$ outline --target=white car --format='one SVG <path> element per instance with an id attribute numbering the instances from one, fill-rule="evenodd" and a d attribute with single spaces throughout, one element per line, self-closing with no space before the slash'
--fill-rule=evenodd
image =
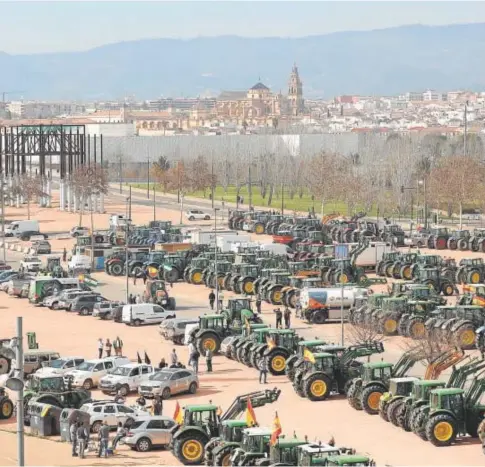
<path id="1" fill-rule="evenodd" d="M 107 357 L 100 359 L 89 360 L 85 361 L 75 369 L 66 373 L 64 376 L 65 379 L 70 379 L 73 387 L 82 387 L 87 390 L 91 390 L 93 387 L 97 387 L 101 378 L 107 375 L 109 371 L 119 366 L 125 365 L 130 363 L 129 359 L 125 357 L 113 357 Z"/>
<path id="2" fill-rule="evenodd" d="M 210 220 L 211 216 L 208 214 L 200 210 L 190 210 L 185 213 L 186 218 L 190 221 L 199 220 Z"/>
<path id="3" fill-rule="evenodd" d="M 21 262 L 20 263 L 20 271 L 35 272 L 39 271 L 42 265 L 42 261 L 38 257 L 34 256 L 25 256 Z"/>
<path id="4" fill-rule="evenodd" d="M 35 372 L 36 375 L 47 376 L 62 376 L 76 368 L 83 363 L 85 359 L 81 357 L 63 357 L 51 361 L 49 365 L 41 368 Z"/>
<path id="5" fill-rule="evenodd" d="M 147 364 L 132 363 L 115 368 L 110 374 L 109 374 L 100 379 L 99 387 L 104 394 L 115 394 L 119 392 L 122 396 L 126 396 L 131 392 L 137 391 L 142 381 L 147 380 L 154 371 L 153 367 Z"/>
<path id="6" fill-rule="evenodd" d="M 119 422 L 125 423 L 130 418 L 135 419 L 140 416 L 146 416 L 148 412 L 137 408 L 128 406 L 110 401 L 96 401 L 83 404 L 80 410 L 86 412 L 90 415 L 90 425 L 92 433 L 98 433 L 105 420 L 110 428 L 116 428 Z"/>
<path id="7" fill-rule="evenodd" d="M 78 226 L 76 226 L 72 228 L 70 232 L 71 237 L 85 236 L 89 235 L 89 229 L 86 227 Z"/>

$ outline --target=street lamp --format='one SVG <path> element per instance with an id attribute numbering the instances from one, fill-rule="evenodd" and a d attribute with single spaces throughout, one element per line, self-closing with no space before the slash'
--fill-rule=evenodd
<path id="1" fill-rule="evenodd" d="M 131 205 L 131 193 L 130 196 L 126 198 L 126 213 L 125 236 L 125 268 L 126 290 L 126 294 L 125 301 L 127 305 L 129 302 L 129 274 L 128 269 L 129 271 L 128 265 L 129 257 L 128 240 L 129 222 L 129 218 L 128 213 L 129 205 Z"/>
<path id="2" fill-rule="evenodd" d="M 428 227 L 428 222 L 427 203 L 427 198 L 426 183 L 426 179 L 424 179 L 418 181 L 418 188 L 419 190 L 419 186 L 423 186 L 424 202 L 423 210 L 424 222 L 424 229 L 426 230 Z"/>
<path id="3" fill-rule="evenodd" d="M 219 210 L 219 208 L 214 208 L 214 237 L 215 251 L 214 255 L 215 265 L 215 274 L 216 296 L 216 312 L 219 313 L 219 289 L 218 272 L 218 268 L 217 245 L 217 213 Z"/>

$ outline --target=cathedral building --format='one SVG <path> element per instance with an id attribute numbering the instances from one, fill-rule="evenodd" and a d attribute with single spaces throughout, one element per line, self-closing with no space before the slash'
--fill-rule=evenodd
<path id="1" fill-rule="evenodd" d="M 298 116 L 304 112 L 303 90 L 301 81 L 298 72 L 298 68 L 294 64 L 289 80 L 287 97 L 280 93 L 272 93 L 270 89 L 261 82 L 257 83 L 247 91 L 225 91 L 217 98 L 216 111 L 218 117 L 233 118 L 250 121 L 266 119 L 275 117 Z"/>

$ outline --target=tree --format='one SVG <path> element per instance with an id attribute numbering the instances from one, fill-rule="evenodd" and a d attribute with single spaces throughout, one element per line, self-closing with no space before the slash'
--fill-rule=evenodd
<path id="1" fill-rule="evenodd" d="M 336 166 L 336 162 L 337 156 L 326 153 L 323 150 L 320 154 L 312 158 L 307 166 L 306 183 L 311 194 L 317 199 L 321 201 L 321 213 L 323 216 L 325 204 L 334 197 L 336 189 L 336 183 L 338 170 Z"/>
<path id="2" fill-rule="evenodd" d="M 160 156 L 158 160 L 154 162 L 151 171 L 153 176 L 162 187 L 164 192 L 167 192 L 170 184 L 173 184 L 173 173 L 171 165 L 169 160 L 165 156 Z"/>
<path id="3" fill-rule="evenodd" d="M 462 227 L 462 216 L 464 203 L 471 202 L 476 202 L 482 199 L 485 188 L 485 167 L 480 160 L 466 156 L 450 156 L 452 157 L 443 158 L 437 166 L 431 170 L 428 180 L 428 191 L 431 198 L 439 205 L 445 203 L 458 208 L 460 221 L 460 230 Z"/>
<path id="4" fill-rule="evenodd" d="M 107 173 L 105 169 L 99 164 L 88 166 L 84 165 L 76 167 L 72 175 L 71 181 L 75 196 L 77 196 L 80 202 L 80 214 L 79 225 L 82 226 L 82 218 L 86 201 L 95 196 L 108 193 L 109 181 Z"/>
<path id="5" fill-rule="evenodd" d="M 20 196 L 26 201 L 27 205 L 27 211 L 28 219 L 30 220 L 31 213 L 30 210 L 32 200 L 38 197 L 44 197 L 49 195 L 44 192 L 42 178 L 38 175 L 31 174 L 25 173 L 16 178 L 11 192 L 12 197 Z"/>
<path id="6" fill-rule="evenodd" d="M 212 171 L 204 156 L 200 155 L 194 160 L 190 162 L 188 169 L 187 177 L 189 186 L 192 191 L 203 191 L 205 197 L 206 189 L 216 184 L 216 177 L 212 175 Z"/>
<path id="7" fill-rule="evenodd" d="M 384 342 L 386 338 L 378 329 L 377 327 L 364 323 L 357 325 L 349 325 L 347 328 L 347 332 L 346 336 L 348 341 L 354 345 L 367 344 L 374 342 Z"/>

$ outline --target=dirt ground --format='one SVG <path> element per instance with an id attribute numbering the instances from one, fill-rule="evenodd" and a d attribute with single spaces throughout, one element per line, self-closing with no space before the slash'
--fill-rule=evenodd
<path id="1" fill-rule="evenodd" d="M 484 458 L 477 440 L 466 439 L 449 448 L 437 448 L 415 436 L 385 422 L 378 416 L 372 416 L 353 410 L 342 396 L 333 396 L 325 402 L 316 403 L 299 397 L 285 377 L 268 377 L 269 386 L 281 388 L 282 394 L 278 402 L 255 410 L 259 425 L 271 426 L 275 411 L 278 411 L 283 430 L 287 436 L 298 435 L 325 442 L 333 436 L 337 445 L 354 447 L 358 452 L 369 453 L 379 465 L 426 465 L 431 466 L 484 465 Z M 121 324 L 30 306 L 26 300 L 12 299 L 3 294 L 0 297 L 0 311 L 1 321 L 0 338 L 10 337 L 15 334 L 15 317 L 23 316 L 25 332 L 35 331 L 41 348 L 51 348 L 65 355 L 81 355 L 87 358 L 95 358 L 97 353 L 97 339 L 120 336 L 124 342 L 124 354 L 134 359 L 137 353 L 146 351 L 154 364 L 171 352 L 172 346 L 160 339 L 157 326 L 133 328 Z M 226 410 L 237 395 L 260 389 L 257 372 L 222 357 L 215 357 L 213 374 L 206 373 L 205 363 L 200 359 L 200 389 L 195 396 L 184 395 L 164 402 L 164 414 L 172 416 L 177 400 L 182 407 L 188 403 L 211 401 Z M 124 446 L 120 447 L 115 456 L 106 460 L 95 458 L 91 454 L 83 461 L 70 456 L 70 446 L 55 439 L 41 439 L 28 436 L 26 440 L 26 465 L 130 465 L 143 464 L 180 465 L 169 451 L 153 451 L 144 455 L 130 450 Z M 196 316 L 207 311 L 207 289 L 182 283 L 175 285 L 172 294 L 176 297 L 178 306 L 177 316 Z M 54 209 L 37 209 L 33 206 L 32 217 L 38 219 L 45 231 L 66 231 L 76 224 L 78 215 L 60 212 Z M 15 420 L 0 422 L 0 465 L 16 465 Z M 309 326 L 296 319 L 292 326 L 305 336 L 326 338 L 338 343 L 340 337 L 340 325 Z M 112 278 L 99 272 L 98 276 L 110 297 L 124 299 L 124 278 Z M 404 339 L 397 337 L 388 339 L 385 344 L 386 352 L 383 358 L 396 362 L 405 347 Z M 134 223 L 140 224 L 152 219 L 153 214 L 151 207 L 137 206 L 133 210 Z M 106 200 L 107 213 L 123 213 L 125 207 L 119 203 Z M 178 222 L 179 211 L 163 209 L 158 217 Z M 73 244 L 71 240 L 52 240 L 53 248 L 58 251 Z M 96 214 L 95 227 L 107 228 L 109 216 Z M 274 319 L 271 307 L 266 304 L 263 308 L 263 319 L 273 325 Z M 445 251 L 444 255 L 458 258 L 483 255 L 467 252 L 463 253 Z M 24 211 L 9 208 L 7 214 L 10 219 L 21 219 Z M 187 362 L 186 348 L 178 346 L 176 351 L 182 361 Z M 413 374 L 423 376 L 424 366 L 413 369 Z M 130 285 L 131 289 L 141 293 L 143 284 Z M 95 390 L 92 397 L 99 399 L 107 398 Z"/>

